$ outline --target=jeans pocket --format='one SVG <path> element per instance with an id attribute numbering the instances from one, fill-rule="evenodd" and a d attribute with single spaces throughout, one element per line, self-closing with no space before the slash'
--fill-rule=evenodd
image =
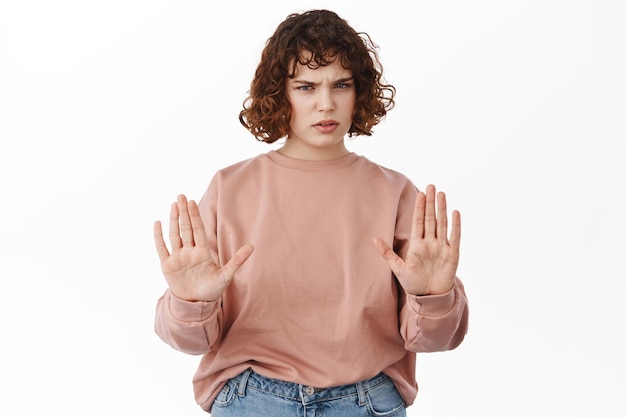
<path id="1" fill-rule="evenodd" d="M 389 417 L 406 415 L 406 407 L 402 397 L 400 395 L 391 379 L 387 378 L 385 382 L 366 391 L 367 404 L 368 410 L 372 416 L 384 416 Z"/>
<path id="2" fill-rule="evenodd" d="M 229 405 L 234 400 L 236 392 L 237 383 L 232 379 L 227 382 L 221 390 L 218 395 L 213 402 L 213 406 L 221 407 L 225 407 Z"/>

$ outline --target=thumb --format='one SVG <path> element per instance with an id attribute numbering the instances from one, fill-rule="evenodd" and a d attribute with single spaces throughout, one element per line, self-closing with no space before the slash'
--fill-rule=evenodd
<path id="1" fill-rule="evenodd" d="M 399 271 L 401 271 L 404 265 L 404 260 L 396 254 L 390 246 L 382 239 L 378 237 L 373 238 L 373 242 L 376 248 L 383 258 L 385 259 L 396 276 Z"/>
<path id="2" fill-rule="evenodd" d="M 241 247 L 226 264 L 221 267 L 220 270 L 225 283 L 228 285 L 233 278 L 237 270 L 239 269 L 252 253 L 254 250 L 254 245 L 248 244 Z"/>

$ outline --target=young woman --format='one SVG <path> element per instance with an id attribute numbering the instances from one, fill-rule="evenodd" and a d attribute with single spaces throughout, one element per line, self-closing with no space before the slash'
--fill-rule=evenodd
<path id="1" fill-rule="evenodd" d="M 430 185 L 421 193 L 406 176 L 347 150 L 344 137 L 368 134 L 393 106 L 394 88 L 382 82 L 382 68 L 369 35 L 358 33 L 332 11 L 316 10 L 288 16 L 267 42 L 239 120 L 257 139 L 270 143 L 284 138 L 282 147 L 217 171 L 198 205 L 181 194 L 172 206 L 169 233 L 171 251 L 166 247 L 160 222 L 155 222 L 155 243 L 168 288 L 157 304 L 156 331 L 165 342 L 184 353 L 203 355 L 193 382 L 197 402 L 214 416 L 403 416 L 416 397 L 415 353 L 455 349 L 463 340 L 468 324 L 467 300 L 461 281 L 456 277 L 460 240 L 460 214 L 454 210 L 449 228 L 445 195 Z"/>

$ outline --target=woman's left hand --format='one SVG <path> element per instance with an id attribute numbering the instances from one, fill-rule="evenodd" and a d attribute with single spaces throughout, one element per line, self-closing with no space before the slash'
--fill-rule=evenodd
<path id="1" fill-rule="evenodd" d="M 416 295 L 433 295 L 446 293 L 452 289 L 454 282 L 459 261 L 461 226 L 459 212 L 455 210 L 452 214 L 452 222 L 449 239 L 448 235 L 448 223 L 445 193 L 441 192 L 436 193 L 434 185 L 428 185 L 425 193 L 419 191 L 416 198 L 411 235 L 408 249 L 405 259 L 397 255 L 389 245 L 380 238 L 374 238 L 374 243 L 378 251 L 387 261 L 392 271 L 407 294 Z"/>

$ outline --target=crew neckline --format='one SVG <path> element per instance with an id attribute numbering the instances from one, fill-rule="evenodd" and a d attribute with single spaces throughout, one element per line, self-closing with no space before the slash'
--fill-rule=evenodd
<path id="1" fill-rule="evenodd" d="M 355 152 L 350 152 L 342 157 L 330 160 L 317 161 L 315 160 L 306 160 L 289 157 L 281 153 L 276 150 L 272 150 L 264 154 L 272 161 L 280 165 L 288 168 L 309 171 L 318 171 L 342 168 L 354 162 L 359 157 Z"/>

